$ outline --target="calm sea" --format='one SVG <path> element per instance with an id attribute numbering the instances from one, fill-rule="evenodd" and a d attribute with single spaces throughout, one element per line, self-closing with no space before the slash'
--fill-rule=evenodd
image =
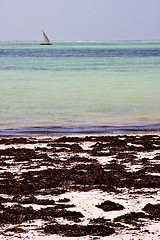
<path id="1" fill-rule="evenodd" d="M 0 135 L 15 134 L 43 134 L 86 133 L 93 132 L 97 133 L 145 130 L 160 129 L 160 42 L 57 42 L 50 46 L 43 46 L 36 42 L 31 43 L 7 42 L 0 43 Z"/>

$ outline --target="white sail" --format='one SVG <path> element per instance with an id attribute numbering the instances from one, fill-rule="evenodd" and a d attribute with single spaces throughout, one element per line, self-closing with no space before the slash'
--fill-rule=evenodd
<path id="1" fill-rule="evenodd" d="M 44 44 L 42 42 L 42 45 L 48 45 L 52 45 L 50 41 L 44 31 L 42 31 L 43 33 L 44 38 L 45 42 Z"/>

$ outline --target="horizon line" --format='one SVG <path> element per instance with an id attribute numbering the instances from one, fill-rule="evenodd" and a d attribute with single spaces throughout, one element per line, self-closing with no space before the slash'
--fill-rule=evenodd
<path id="1" fill-rule="evenodd" d="M 160 41 L 160 39 L 151 39 L 145 40 L 147 39 L 143 40 L 145 39 L 129 40 L 125 40 L 126 39 L 122 40 L 50 40 L 50 42 L 139 42 L 137 41 L 141 42 L 139 41 L 147 42 L 156 41 Z M 0 42 L 38 42 L 36 43 L 40 42 L 44 42 L 41 40 L 0 40 Z"/>

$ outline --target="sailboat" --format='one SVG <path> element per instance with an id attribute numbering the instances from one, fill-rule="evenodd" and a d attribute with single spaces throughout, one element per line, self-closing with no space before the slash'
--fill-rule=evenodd
<path id="1" fill-rule="evenodd" d="M 42 31 L 44 37 L 44 41 L 46 42 L 42 43 L 40 44 L 42 45 L 52 45 L 52 44 L 48 38 L 44 31 Z"/>

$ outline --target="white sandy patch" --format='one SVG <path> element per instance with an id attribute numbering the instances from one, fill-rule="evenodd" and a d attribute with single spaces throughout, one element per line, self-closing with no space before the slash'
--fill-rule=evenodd
<path id="1" fill-rule="evenodd" d="M 155 154 L 160 154 L 160 150 L 154 150 L 156 151 L 148 152 L 141 152 L 137 153 L 137 155 L 138 159 L 147 158 L 151 160 L 157 155 Z"/>
<path id="2" fill-rule="evenodd" d="M 141 144 L 137 144 L 127 143 L 128 146 L 141 147 L 143 146 Z"/>
<path id="3" fill-rule="evenodd" d="M 98 160 L 99 163 L 103 165 L 107 164 L 111 161 L 114 160 L 114 157 L 112 156 L 105 157 L 107 156 L 103 157 L 97 157 L 94 159 Z"/>
<path id="4" fill-rule="evenodd" d="M 136 172 L 143 168 L 143 164 L 137 164 L 125 163 L 126 168 L 128 172 Z"/>
<path id="5" fill-rule="evenodd" d="M 139 211 L 148 203 L 152 202 L 152 204 L 156 204 L 159 199 L 160 201 L 160 190 L 156 195 L 151 192 L 151 196 L 147 194 L 134 194 L 133 190 L 131 195 L 129 191 L 130 190 L 124 189 L 126 190 L 122 193 L 117 194 L 115 193 L 109 193 L 103 192 L 99 190 L 94 190 L 87 192 L 69 192 L 52 198 L 52 200 L 58 201 L 59 199 L 68 198 L 72 201 L 68 202 L 77 206 L 69 209 L 72 211 L 78 211 L 82 213 L 85 217 L 84 216 L 85 220 L 81 223 L 84 224 L 84 225 L 88 223 L 90 219 L 102 217 L 113 220 L 114 218 L 126 213 L 133 211 L 135 212 Z M 124 210 L 118 211 L 105 212 L 101 209 L 94 206 L 106 200 L 108 200 L 122 204 L 125 208 Z M 46 197 L 49 198 L 49 196 Z"/>
<path id="6" fill-rule="evenodd" d="M 148 173 L 148 175 L 157 176 L 159 176 L 160 178 L 160 173 Z"/>
<path id="7" fill-rule="evenodd" d="M 10 145 L 6 144 L 8 145 L 2 144 L 0 146 L 0 150 L 3 150 L 11 148 L 18 149 L 24 149 L 22 148 L 29 149 L 35 149 L 37 147 L 41 147 L 41 148 L 46 147 L 49 148 L 47 149 L 52 148 L 47 146 L 48 143 L 39 143 L 35 144 L 37 143 L 31 144 L 27 144 L 27 143 L 25 144 L 8 144 Z"/>
<path id="8" fill-rule="evenodd" d="M 92 145 L 93 145 L 93 142 L 91 142 L 87 141 L 89 142 L 84 142 L 79 144 L 83 149 L 84 150 L 90 150 Z"/>

